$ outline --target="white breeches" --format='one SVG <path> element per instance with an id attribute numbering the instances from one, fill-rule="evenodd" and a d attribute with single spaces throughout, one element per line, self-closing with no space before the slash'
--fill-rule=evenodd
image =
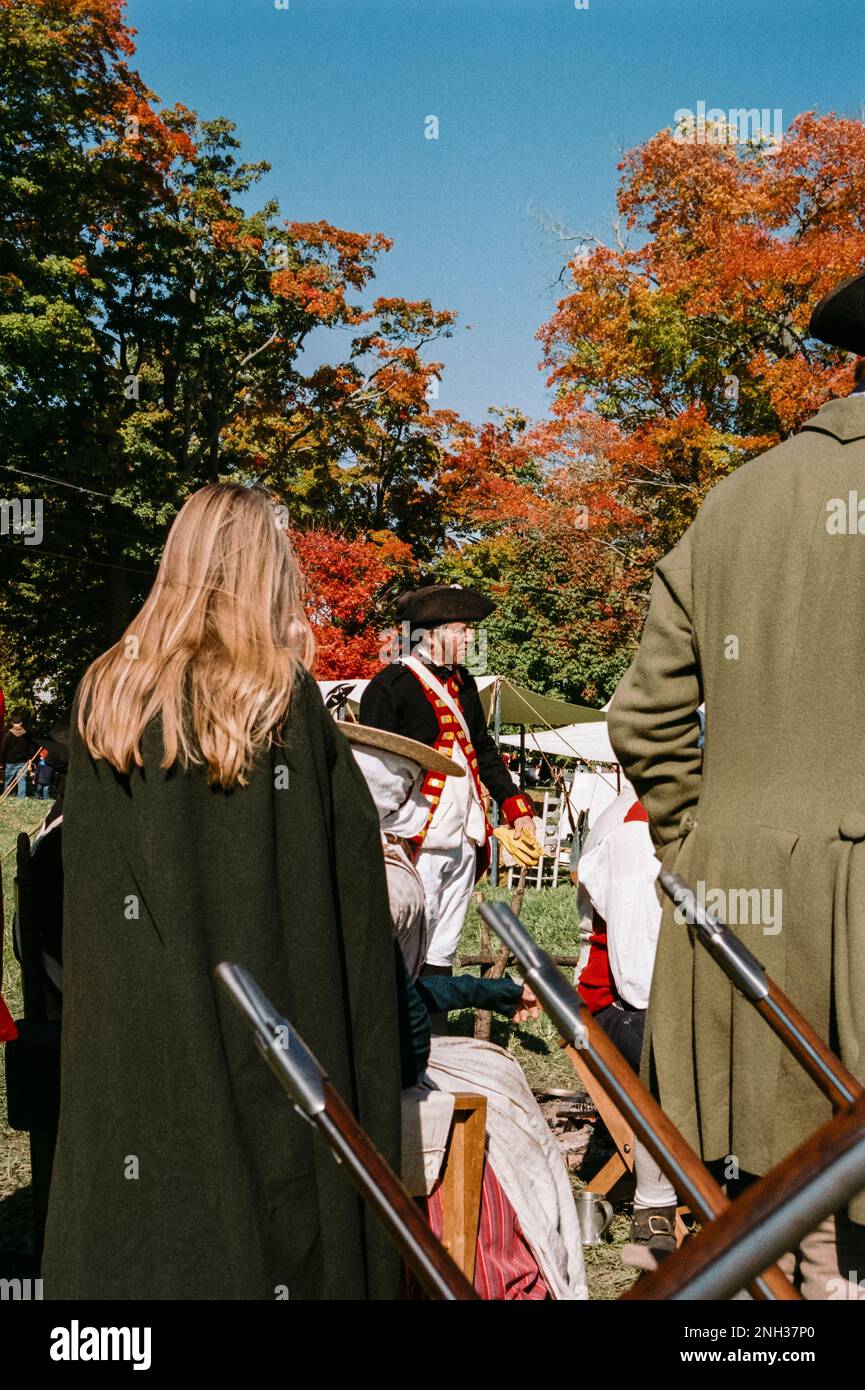
<path id="1" fill-rule="evenodd" d="M 476 846 L 465 837 L 458 844 L 452 847 L 437 849 L 422 848 L 416 861 L 416 867 L 424 886 L 429 945 L 427 951 L 427 963 L 446 967 L 453 964 L 475 880 L 476 862 Z"/>

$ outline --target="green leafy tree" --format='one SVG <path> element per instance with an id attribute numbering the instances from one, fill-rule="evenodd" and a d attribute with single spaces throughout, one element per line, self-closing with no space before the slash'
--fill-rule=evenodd
<path id="1" fill-rule="evenodd" d="M 201 122 L 186 108 L 157 109 L 156 100 L 128 64 L 134 48 L 117 0 L 0 0 L 0 201 L 6 214 L 0 261 L 0 465 L 6 498 L 38 497 L 44 508 L 43 541 L 30 547 L 14 536 L 0 539 L 0 618 L 11 665 L 25 683 L 47 675 L 64 702 L 86 662 L 119 633 L 151 583 L 166 527 L 188 492 L 220 477 L 263 478 L 292 489 L 294 518 L 380 533 L 386 544 L 434 532 L 430 486 L 447 420 L 431 412 L 424 393 L 438 367 L 421 365 L 419 349 L 447 329 L 452 316 L 400 300 L 381 301 L 369 310 L 360 301 L 388 239 L 317 223 L 285 222 L 275 202 L 247 212 L 266 164 L 243 162 L 230 121 Z M 303 354 L 311 334 L 335 328 L 356 330 L 348 361 L 308 370 Z"/>

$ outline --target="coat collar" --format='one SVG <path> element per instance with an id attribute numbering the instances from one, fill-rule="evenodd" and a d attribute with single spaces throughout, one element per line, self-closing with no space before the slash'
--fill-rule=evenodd
<path id="1" fill-rule="evenodd" d="M 431 661 L 421 658 L 424 663 L 441 682 L 446 684 L 449 679 L 456 677 L 458 684 L 462 684 L 459 674 L 459 668 L 455 665 L 435 665 Z"/>
<path id="2" fill-rule="evenodd" d="M 865 438 L 865 394 L 857 393 L 853 395 L 830 400 L 809 420 L 802 427 L 802 431 L 809 430 L 827 434 L 844 443 Z"/>

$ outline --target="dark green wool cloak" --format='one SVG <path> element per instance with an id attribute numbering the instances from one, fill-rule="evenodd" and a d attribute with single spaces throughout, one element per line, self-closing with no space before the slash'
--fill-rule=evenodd
<path id="1" fill-rule="evenodd" d="M 64 996 L 61 1115 L 43 1263 L 45 1296 L 54 1299 L 390 1298 L 396 1295 L 399 1258 L 313 1130 L 299 1117 L 255 1048 L 246 1024 L 212 978 L 220 960 L 244 963 L 279 1010 L 296 1026 L 385 1157 L 399 1170 L 400 1072 L 394 950 L 377 814 L 349 747 L 324 709 L 316 684 L 304 673 L 295 689 L 284 743 L 259 756 L 246 787 L 227 792 L 206 785 L 204 771 L 161 771 L 159 727 L 148 729 L 143 746 L 145 769 L 121 777 L 73 736 L 64 819 Z"/>

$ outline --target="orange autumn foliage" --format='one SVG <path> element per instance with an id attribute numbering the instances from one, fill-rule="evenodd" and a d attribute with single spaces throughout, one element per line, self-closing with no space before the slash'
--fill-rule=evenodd
<path id="1" fill-rule="evenodd" d="M 376 608 L 376 596 L 393 574 L 378 545 L 360 538 L 351 539 L 332 531 L 315 528 L 307 531 L 291 530 L 291 541 L 306 580 L 306 607 L 316 640 L 315 676 L 319 680 L 361 678 L 374 674 L 381 664 L 381 625 Z"/>
<path id="2" fill-rule="evenodd" d="M 583 468 L 625 502 L 639 521 L 610 538 L 641 572 L 679 537 L 708 489 L 734 467 L 793 432 L 831 396 L 850 389 L 852 375 L 843 355 L 807 339 L 807 326 L 813 304 L 836 282 L 860 269 L 865 258 L 865 129 L 860 121 L 809 112 L 795 118 L 779 147 L 686 141 L 665 130 L 623 158 L 618 201 L 620 223 L 615 245 L 583 248 L 568 265 L 573 286 L 539 334 L 545 350 L 544 363 L 556 392 L 554 416 L 564 431 L 585 444 Z"/>

